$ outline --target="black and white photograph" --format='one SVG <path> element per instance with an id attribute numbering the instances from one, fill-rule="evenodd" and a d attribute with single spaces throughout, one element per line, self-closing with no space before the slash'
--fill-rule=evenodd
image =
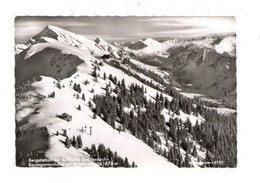
<path id="1" fill-rule="evenodd" d="M 236 18 L 232 16 L 97 16 L 16 16 L 14 20 L 15 26 L 15 161 L 16 167 L 86 167 L 119 168 L 158 167 L 181 168 L 237 168 L 237 87 Z"/>
<path id="2" fill-rule="evenodd" d="M 42 1 L 22 0 L 10 0 L 2 3 L 0 38 L 1 61 L 0 84 L 0 109 L 1 119 L 0 136 L 1 142 L 0 159 L 1 171 L 0 182 L 75 183 L 87 182 L 140 183 L 167 183 L 171 182 L 186 183 L 259 182 L 259 118 L 260 90 L 259 79 L 260 15 L 258 0 L 241 1 L 227 0 L 162 0 L 158 1 L 140 0 L 76 0 L 46 0 Z"/>

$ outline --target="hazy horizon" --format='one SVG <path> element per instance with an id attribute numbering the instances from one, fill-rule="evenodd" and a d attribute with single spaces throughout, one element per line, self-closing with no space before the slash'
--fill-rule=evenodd
<path id="1" fill-rule="evenodd" d="M 56 16 L 58 17 L 26 16 L 18 16 L 15 20 L 15 43 L 25 42 L 45 28 L 48 25 L 53 25 L 84 36 L 92 40 L 98 37 L 100 37 L 110 42 L 120 42 L 135 41 L 150 37 L 158 40 L 163 39 L 177 38 L 180 39 L 188 39 L 212 35 L 235 34 L 236 32 L 235 27 L 236 25 L 234 17 L 168 17 L 160 16 L 146 17 L 148 16 L 140 17 L 129 16 L 123 17 L 116 16 L 114 17 L 110 16 L 102 17 L 99 16 L 91 17 L 82 16 L 78 17 L 64 17 Z"/>

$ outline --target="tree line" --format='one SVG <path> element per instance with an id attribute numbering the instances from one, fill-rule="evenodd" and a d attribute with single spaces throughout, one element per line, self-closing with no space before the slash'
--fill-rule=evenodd
<path id="1" fill-rule="evenodd" d="M 84 150 L 90 155 L 90 159 L 91 158 L 102 167 L 118 167 L 133 168 L 137 167 L 137 166 L 134 161 L 130 164 L 127 157 L 124 158 L 124 159 L 117 154 L 117 152 L 114 152 L 109 149 L 111 148 L 106 148 L 104 144 L 99 144 L 97 149 L 95 145 L 95 144 L 92 144 L 91 148 L 86 147 Z"/>
<path id="2" fill-rule="evenodd" d="M 157 153 L 164 156 L 172 162 L 181 167 L 186 166 L 184 167 L 190 166 L 190 157 L 197 154 L 196 146 L 190 142 L 196 142 L 209 151 L 208 156 L 212 159 L 223 160 L 223 165 L 216 165 L 210 164 L 210 166 L 226 166 L 231 167 L 236 166 L 236 130 L 235 119 L 229 116 L 224 116 L 220 115 L 215 111 L 204 107 L 198 103 L 194 104 L 194 100 L 186 98 L 174 92 L 170 95 L 175 96 L 170 100 L 157 92 L 155 102 L 146 99 L 144 87 L 136 84 L 131 84 L 127 90 L 124 80 L 118 82 L 116 78 L 111 75 L 108 77 L 116 85 L 112 90 L 111 86 L 106 86 L 106 92 L 105 96 L 98 95 L 94 95 L 93 101 L 96 105 L 93 109 L 94 114 L 98 115 L 114 128 L 117 129 L 115 124 L 117 121 L 120 125 L 117 130 L 123 131 L 128 130 L 135 136 L 143 141 L 151 147 L 156 150 Z M 192 114 L 196 116 L 200 115 L 207 120 L 203 123 L 198 123 L 193 127 L 188 119 L 186 122 L 174 117 L 174 115 L 179 115 L 180 110 L 188 114 Z M 171 156 L 169 156 L 170 149 L 166 152 L 160 148 L 161 142 L 160 134 L 175 147 L 171 152 Z M 169 121 L 165 121 L 164 117 L 161 113 L 162 109 L 167 109 L 172 116 Z M 124 107 L 130 108 L 129 107 L 133 106 L 133 110 L 128 113 L 124 111 Z M 183 148 L 186 152 L 183 159 L 181 155 L 180 155 L 180 148 Z M 111 95 L 112 92 L 118 95 Z M 194 140 L 186 140 L 190 138 Z"/>

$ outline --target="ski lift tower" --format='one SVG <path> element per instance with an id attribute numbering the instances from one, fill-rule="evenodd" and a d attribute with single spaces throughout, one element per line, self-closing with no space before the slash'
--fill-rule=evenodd
<path id="1" fill-rule="evenodd" d="M 90 135 L 92 135 L 92 126 L 88 127 L 90 128 Z"/>

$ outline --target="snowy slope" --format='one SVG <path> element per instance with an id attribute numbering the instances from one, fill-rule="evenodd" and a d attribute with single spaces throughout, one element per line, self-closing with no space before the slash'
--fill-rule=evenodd
<path id="1" fill-rule="evenodd" d="M 76 99 L 73 95 L 75 92 L 69 84 L 71 80 L 77 83 L 81 83 L 87 79 L 92 82 L 86 86 L 82 85 L 82 90 L 86 97 L 86 101 L 91 100 L 93 93 L 89 92 L 94 89 L 96 94 L 99 93 L 104 94 L 104 89 L 109 80 L 104 81 L 100 77 L 98 83 L 93 82 L 90 74 L 92 70 L 91 61 L 86 60 L 86 62 L 80 65 L 77 72 L 69 78 L 62 80 L 61 83 L 65 88 L 58 89 L 55 85 L 56 80 L 44 76 L 42 81 L 32 84 L 36 88 L 35 92 L 46 96 L 55 90 L 56 96 L 54 99 L 47 99 L 35 107 L 37 107 L 39 114 L 35 115 L 31 115 L 30 110 L 26 111 L 26 107 L 20 107 L 22 110 L 17 111 L 17 117 L 21 118 L 29 116 L 29 123 L 23 128 L 29 128 L 33 126 L 47 126 L 51 134 L 53 134 L 57 131 L 62 133 L 62 129 L 66 129 L 69 137 L 70 136 L 81 134 L 82 136 L 84 146 L 89 146 L 94 143 L 97 145 L 103 143 L 113 151 L 117 151 L 120 156 L 127 157 L 130 161 L 134 161 L 139 167 L 146 166 L 175 166 L 154 152 L 151 148 L 135 137 L 127 132 L 123 132 L 119 133 L 101 119 L 99 117 L 95 120 L 92 119 L 93 113 L 88 107 L 85 101 Z M 46 156 L 51 159 L 58 159 L 62 157 L 80 158 L 87 157 L 86 153 L 78 153 L 82 150 L 76 151 L 72 146 L 68 151 L 60 141 L 64 141 L 64 137 L 60 135 L 51 137 L 51 148 L 46 152 Z M 121 71 L 106 64 L 101 69 L 100 76 L 105 70 L 107 74 L 112 74 L 119 79 L 125 79 L 126 86 L 132 83 L 143 85 L 141 82 L 132 77 L 128 76 Z M 58 114 L 60 114 L 64 112 L 71 114 L 73 118 L 72 122 L 67 122 L 55 117 Z M 156 95 L 157 90 L 144 85 L 147 89 L 148 92 L 147 97 L 152 101 Z M 78 131 L 85 126 L 92 126 L 93 134 L 91 137 L 88 133 Z M 175 116 L 186 121 L 189 116 L 181 112 L 179 117 Z M 189 120 L 194 124 L 197 118 L 193 116 Z M 81 112 L 76 109 L 77 105 L 81 105 Z M 166 111 L 161 112 L 166 116 Z M 94 166 L 91 162 L 89 166 Z M 170 96 L 165 95 L 170 99 Z M 108 136 L 112 138 L 107 138 Z"/>
<path id="2" fill-rule="evenodd" d="M 24 43 L 19 43 L 15 45 L 15 55 L 17 55 L 28 48 L 30 46 L 35 43 L 35 41 L 32 37 L 31 39 Z"/>
<path id="3" fill-rule="evenodd" d="M 16 67 L 15 72 L 18 77 L 16 79 L 16 83 L 19 84 L 25 81 L 36 74 L 41 75 L 49 76 L 58 79 L 58 78 L 62 79 L 70 76 L 74 73 L 76 68 L 78 64 L 83 62 L 83 60 L 97 60 L 94 56 L 90 54 L 86 54 L 83 50 L 75 47 L 69 46 L 65 44 L 50 38 L 44 38 L 49 41 L 47 42 L 34 44 L 27 49 L 23 51 L 23 52 L 16 56 Z"/>
<path id="4" fill-rule="evenodd" d="M 95 46 L 95 42 L 84 37 L 58 27 L 50 25 L 48 25 L 44 30 L 34 37 L 32 37 L 36 40 L 40 40 L 43 37 L 47 37 L 55 39 L 62 43 L 75 47 L 79 48 L 92 54 L 97 56 L 101 56 L 104 55 L 104 52 L 97 47 Z"/>
<path id="5" fill-rule="evenodd" d="M 43 95 L 47 95 L 55 90 L 56 96 L 54 99 L 48 99 L 37 106 L 39 109 L 39 114 L 31 116 L 29 118 L 30 123 L 25 126 L 26 129 L 32 126 L 47 126 L 51 134 L 58 131 L 62 134 L 62 129 L 66 129 L 69 137 L 70 136 L 81 134 L 84 146 L 90 147 L 93 143 L 97 144 L 103 143 L 113 151 L 117 151 L 120 156 L 127 157 L 131 161 L 135 161 L 138 167 L 147 166 L 175 166 L 157 154 L 148 146 L 127 132 L 123 132 L 119 133 L 101 119 L 99 117 L 95 120 L 92 119 L 93 113 L 88 107 L 85 101 L 76 99 L 73 95 L 75 92 L 69 85 L 70 79 L 78 83 L 82 83 L 83 80 L 87 79 L 91 80 L 91 76 L 88 74 L 90 70 L 86 64 L 82 64 L 79 68 L 79 71 L 70 78 L 61 81 L 61 85 L 65 85 L 65 88 L 59 89 L 52 83 L 56 80 L 44 76 L 42 81 L 32 84 L 36 88 L 35 92 Z M 71 158 L 79 157 L 79 152 L 72 147 L 68 150 L 59 142 L 59 140 L 64 140 L 64 137 L 60 135 L 51 137 L 51 148 L 46 152 L 46 156 L 51 159 L 70 156 Z M 95 83 L 93 82 L 87 86 L 82 86 L 84 92 L 88 99 L 86 101 L 93 95 L 90 91 L 90 89 L 94 88 L 96 93 L 101 93 L 105 91 L 101 89 L 100 85 L 104 87 L 106 82 L 101 82 Z M 73 115 L 73 119 L 70 123 L 55 117 L 57 113 L 60 114 L 64 112 Z M 86 133 L 79 132 L 79 129 L 85 126 L 92 126 L 93 131 L 93 135 L 91 136 Z M 16 114 L 22 118 L 23 109 Z M 82 109 L 80 112 L 75 108 L 80 104 Z M 85 157 L 86 155 L 82 153 L 81 157 Z M 56 151 L 58 147 L 60 151 Z"/>
<path id="6" fill-rule="evenodd" d="M 151 38 L 146 38 L 148 39 L 140 40 L 139 42 L 135 43 L 128 47 L 132 49 L 129 49 L 130 52 L 131 50 L 134 54 L 138 56 L 151 55 L 156 55 L 165 56 L 165 53 L 168 48 L 170 48 L 170 45 L 161 43 Z M 142 49 L 137 49 L 140 47 Z"/>
<path id="7" fill-rule="evenodd" d="M 109 81 L 98 78 L 98 82 L 93 82 L 93 78 L 90 74 L 93 68 L 91 60 L 87 60 L 78 67 L 78 71 L 70 77 L 61 81 L 61 85 L 66 87 L 64 88 L 58 89 L 55 85 L 56 80 L 44 76 L 42 81 L 33 84 L 36 93 L 47 96 L 49 94 L 54 90 L 56 97 L 53 99 L 47 99 L 35 107 L 37 106 L 39 114 L 35 115 L 31 115 L 30 111 L 26 111 L 26 107 L 20 107 L 22 110 L 17 111 L 17 117 L 21 118 L 29 116 L 29 123 L 23 128 L 29 128 L 33 126 L 45 126 L 49 129 L 50 134 L 61 133 L 63 129 L 66 129 L 69 137 L 81 134 L 84 146 L 90 147 L 93 143 L 97 145 L 102 143 L 113 151 L 117 151 L 118 154 L 123 157 L 127 157 L 131 161 L 135 161 L 138 167 L 147 166 L 175 166 L 174 164 L 170 163 L 164 158 L 156 154 L 150 147 L 139 140 L 128 132 L 118 132 L 98 117 L 95 120 L 92 118 L 93 114 L 87 105 L 87 101 L 92 99 L 93 93 L 90 92 L 93 88 L 96 93 L 105 94 L 104 88 Z M 64 136 L 54 136 L 50 138 L 51 145 L 50 149 L 46 152 L 46 156 L 51 159 L 58 159 L 62 157 L 80 158 L 89 157 L 81 150 L 76 151 L 72 146 L 68 151 L 60 141 L 64 141 Z M 124 79 L 127 86 L 133 83 L 137 83 L 139 86 L 144 84 L 134 78 L 129 76 L 121 71 L 106 64 L 101 68 L 100 75 L 102 76 L 104 72 L 115 75 L 119 80 Z M 82 91 L 86 97 L 86 102 L 73 96 L 76 93 L 69 84 L 72 82 L 81 83 Z M 200 117 L 190 116 L 181 111 L 180 116 L 175 115 L 176 118 L 181 118 L 184 122 L 189 118 L 193 125 L 194 125 L 197 119 L 200 122 L 205 120 Z M 65 112 L 73 116 L 73 119 L 70 123 L 55 117 L 55 116 L 61 113 Z M 148 86 L 144 85 L 148 92 L 146 96 L 153 101 L 158 91 Z M 91 126 L 93 130 L 93 136 L 88 135 L 89 126 Z M 169 117 L 166 110 L 162 111 L 167 121 Z M 87 126 L 87 132 L 80 132 L 80 128 Z M 91 82 L 86 86 L 82 84 L 86 79 Z M 81 112 L 76 109 L 77 105 L 81 105 Z M 91 162 L 88 166 L 94 166 Z M 165 94 L 164 95 L 171 99 L 171 97 Z"/>
<path id="8" fill-rule="evenodd" d="M 235 56 L 236 52 L 235 54 L 236 46 L 236 38 L 231 36 L 224 38 L 219 44 L 215 45 L 215 48 L 217 52 L 223 54 L 225 52 L 232 56 Z"/>
<path id="9" fill-rule="evenodd" d="M 85 51 L 79 48 L 71 46 L 68 46 L 68 45 L 64 43 L 51 38 L 45 37 L 43 37 L 42 39 L 46 42 L 35 44 L 34 44 L 31 46 L 26 50 L 26 54 L 24 58 L 25 59 L 27 59 L 32 56 L 38 53 L 47 48 L 51 48 L 62 51 L 63 54 L 73 54 L 83 58 L 87 56 L 93 59 L 95 59 L 95 57 L 93 57 L 98 55 L 86 54 Z"/>
<path id="10" fill-rule="evenodd" d="M 98 37 L 98 38 L 95 39 L 96 46 L 102 50 L 104 50 L 106 54 L 110 54 L 110 53 L 116 58 L 120 58 L 120 57 L 117 52 L 119 51 L 119 48 L 111 44 L 110 44 L 104 40 Z"/>
<path id="11" fill-rule="evenodd" d="M 19 43 L 15 45 L 15 55 L 17 55 L 23 51 L 27 49 L 32 45 L 39 43 L 48 42 L 53 42 L 53 40 L 55 40 L 60 43 L 69 46 L 81 49 L 85 52 L 87 52 L 91 54 L 92 55 L 100 57 L 104 55 L 106 52 L 98 47 L 97 47 L 95 42 L 86 38 L 86 37 L 82 36 L 58 27 L 50 25 L 48 25 L 38 34 L 25 43 Z"/>
<path id="12" fill-rule="evenodd" d="M 146 166 L 176 166 L 170 163 L 164 158 L 155 153 L 150 147 L 139 140 L 128 132 L 123 132 L 119 133 L 101 119 L 99 117 L 95 120 L 92 119 L 93 114 L 91 110 L 87 105 L 87 102 L 92 99 L 93 95 L 90 91 L 94 89 L 96 94 L 104 94 L 104 88 L 108 82 L 100 79 L 98 83 L 94 82 L 91 73 L 93 70 L 93 64 L 97 59 L 91 53 L 87 52 L 83 49 L 64 41 L 58 38 L 58 40 L 50 34 L 49 31 L 39 34 L 41 41 L 28 47 L 17 62 L 28 65 L 33 63 L 38 64 L 42 61 L 43 64 L 48 62 L 41 57 L 37 57 L 40 53 L 45 53 L 46 57 L 53 57 L 47 54 L 58 54 L 50 50 L 60 50 L 61 56 L 67 59 L 65 55 L 70 55 L 78 57 L 85 62 L 77 67 L 77 72 L 68 78 L 61 80 L 61 84 L 65 88 L 58 89 L 56 86 L 57 80 L 50 77 L 42 76 L 42 80 L 32 84 L 34 90 L 24 93 L 24 95 L 31 96 L 17 104 L 17 111 L 16 116 L 17 120 L 28 119 L 29 123 L 24 125 L 22 129 L 28 129 L 34 127 L 46 126 L 51 135 L 50 140 L 50 148 L 46 151 L 45 156 L 54 160 L 62 166 L 75 166 L 72 164 L 67 164 L 59 160 L 63 158 L 85 158 L 89 161 L 76 166 L 98 166 L 90 160 L 88 154 L 81 149 L 76 150 L 74 147 L 66 148 L 62 142 L 65 137 L 61 135 L 55 136 L 56 132 L 62 133 L 65 128 L 69 137 L 76 135 L 81 134 L 84 147 L 89 147 L 93 144 L 103 143 L 113 151 L 117 151 L 119 156 L 128 158 L 130 162 L 134 161 L 139 167 Z M 105 70 L 107 74 L 112 74 L 120 79 L 125 79 L 127 85 L 135 82 L 141 85 L 142 83 L 133 78 L 128 76 L 121 71 L 105 64 L 100 72 L 100 76 Z M 81 83 L 82 91 L 86 97 L 86 101 L 76 99 L 73 95 L 76 93 L 70 85 L 70 81 Z M 69 123 L 55 116 L 65 112 L 72 115 L 74 119 Z M 55 90 L 56 98 L 47 98 L 41 101 L 34 100 L 37 95 L 47 96 Z M 92 137 L 87 133 L 83 133 L 78 130 L 87 125 L 89 131 L 89 126 L 92 126 L 93 132 Z M 147 88 L 154 97 L 157 90 Z M 90 84 L 86 86 L 82 84 L 86 79 L 90 81 Z M 81 105 L 81 112 L 76 109 L 77 105 Z M 33 65 L 32 70 L 38 67 Z M 59 32 L 55 27 L 55 33 Z M 37 114 L 33 113 L 37 108 Z"/>
<path id="13" fill-rule="evenodd" d="M 169 73 L 162 70 L 158 67 L 145 64 L 137 60 L 133 59 L 131 59 L 130 62 L 131 62 L 143 69 L 152 71 L 152 72 L 157 74 L 161 76 L 162 78 L 165 77 L 166 74 L 168 77 Z"/>
<path id="14" fill-rule="evenodd" d="M 199 48 L 202 48 L 214 50 L 219 53 L 222 54 L 225 52 L 231 56 L 235 56 L 236 37 L 234 36 L 227 36 L 221 37 L 215 36 L 209 37 L 191 40 L 179 40 L 177 39 L 167 40 L 163 42 L 159 42 L 151 38 L 148 38 L 135 43 L 131 43 L 128 50 L 138 56 L 152 55 L 156 55 L 164 57 L 170 56 L 167 52 L 168 49 L 172 48 L 181 47 L 185 47 L 192 44 Z M 142 43 L 142 47 L 138 48 Z"/>
<path id="15" fill-rule="evenodd" d="M 104 55 L 105 51 L 97 47 L 95 42 L 88 39 L 84 37 L 54 26 L 47 26 L 45 29 L 35 36 L 27 43 L 28 47 L 22 47 L 26 49 L 16 55 L 16 75 L 19 76 L 16 81 L 18 84 L 25 81 L 35 74 L 49 76 L 62 79 L 69 76 L 75 72 L 75 67 L 84 60 L 94 60 L 99 57 Z"/>

